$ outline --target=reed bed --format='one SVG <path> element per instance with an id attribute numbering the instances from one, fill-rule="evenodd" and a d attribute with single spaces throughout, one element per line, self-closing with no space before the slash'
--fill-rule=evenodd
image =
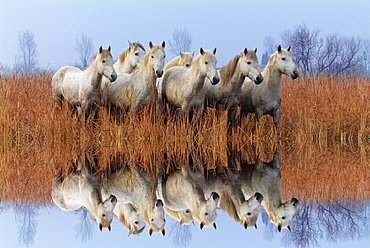
<path id="1" fill-rule="evenodd" d="M 121 124 L 111 120 L 110 115 L 105 109 L 101 108 L 97 125 L 93 128 L 90 121 L 83 123 L 70 114 L 65 105 L 61 111 L 53 102 L 51 96 L 51 80 L 52 72 L 40 72 L 27 76 L 17 73 L 2 76 L 0 83 L 0 151 L 2 155 L 0 159 L 0 201 L 20 204 L 27 202 L 36 202 L 40 204 L 50 204 L 53 175 L 60 170 L 67 174 L 70 163 L 89 152 L 97 154 L 101 170 L 114 169 L 111 162 L 117 154 L 124 157 L 128 164 L 134 164 L 155 175 L 164 171 L 168 172 L 173 165 L 177 166 L 190 160 L 203 163 L 210 169 L 228 165 L 230 155 L 238 154 L 237 167 L 244 161 L 252 164 L 257 153 L 262 160 L 267 162 L 271 160 L 276 149 L 280 151 L 281 157 L 280 161 L 283 180 L 282 190 L 286 199 L 293 196 L 303 199 L 329 200 L 339 197 L 350 199 L 369 199 L 369 174 L 370 112 L 370 79 L 364 76 L 355 76 L 347 78 L 336 78 L 328 76 L 300 78 L 294 81 L 285 77 L 282 84 L 281 123 L 279 129 L 274 128 L 271 116 L 263 116 L 260 123 L 256 125 L 253 114 L 242 118 L 242 124 L 229 130 L 226 113 L 218 113 L 210 108 L 198 125 L 184 117 L 170 118 L 167 113 L 163 114 L 151 107 L 145 109 L 137 115 L 126 114 Z"/>

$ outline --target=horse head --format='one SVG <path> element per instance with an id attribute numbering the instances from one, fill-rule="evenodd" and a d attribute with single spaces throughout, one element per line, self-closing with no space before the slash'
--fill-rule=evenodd
<path id="1" fill-rule="evenodd" d="M 257 191 L 257 193 L 244 202 L 242 204 L 240 211 L 240 217 L 241 223 L 244 227 L 246 229 L 253 226 L 257 229 L 257 225 L 256 223 L 258 218 L 258 214 L 259 208 L 263 199 L 263 196 L 259 193 Z"/>
<path id="2" fill-rule="evenodd" d="M 113 218 L 113 211 L 117 203 L 117 198 L 113 195 L 111 195 L 108 199 L 99 204 L 96 213 L 95 220 L 99 226 L 100 232 L 104 228 L 108 228 L 109 231 L 111 231 L 111 225 Z"/>
<path id="3" fill-rule="evenodd" d="M 200 63 L 199 65 L 201 70 L 205 75 L 211 82 L 212 85 L 216 85 L 220 80 L 220 78 L 218 74 L 216 66 L 217 62 L 216 55 L 215 57 L 216 51 L 216 47 L 213 51 L 207 50 L 203 50 L 203 48 L 200 48 L 200 52 L 201 58 Z"/>
<path id="4" fill-rule="evenodd" d="M 287 228 L 290 232 L 291 231 L 290 224 L 292 222 L 293 216 L 297 211 L 299 205 L 299 201 L 295 198 L 292 198 L 292 199 L 286 202 L 281 204 L 274 212 L 270 212 L 269 215 L 271 222 L 272 222 L 277 226 L 279 233 L 283 228 Z"/>
<path id="5" fill-rule="evenodd" d="M 100 74 L 105 76 L 106 77 L 112 82 L 116 80 L 117 76 L 117 75 L 113 66 L 113 57 L 111 53 L 111 48 L 109 45 L 108 49 L 103 49 L 101 45 L 98 53 L 95 57 L 95 63 L 97 63 L 97 68 Z"/>
<path id="6" fill-rule="evenodd" d="M 164 68 L 166 54 L 164 50 L 165 46 L 165 41 L 163 41 L 161 45 L 155 45 L 150 41 L 149 45 L 150 49 L 150 50 L 147 54 L 144 59 L 144 63 L 149 63 L 148 65 L 154 70 L 155 74 L 158 78 L 162 77 L 162 76 L 164 72 L 163 68 Z"/>
<path id="7" fill-rule="evenodd" d="M 299 73 L 296 65 L 293 61 L 292 56 L 290 52 L 291 47 L 290 45 L 287 49 L 283 49 L 279 44 L 277 51 L 272 55 L 275 56 L 277 66 L 280 72 L 289 76 L 293 79 L 295 79 L 299 77 Z"/>
<path id="8" fill-rule="evenodd" d="M 156 201 L 153 208 L 148 213 L 148 218 L 149 220 L 147 224 L 148 224 L 150 228 L 149 233 L 150 237 L 151 236 L 153 232 L 161 232 L 164 237 L 165 235 L 165 223 L 166 223 L 164 210 L 164 206 L 162 201 L 160 200 L 156 200 Z"/>
<path id="9" fill-rule="evenodd" d="M 177 66 L 182 66 L 188 68 L 192 65 L 192 63 L 194 56 L 194 52 L 190 53 L 191 52 L 181 52 L 180 50 L 180 58 L 179 65 Z"/>
<path id="10" fill-rule="evenodd" d="M 145 49 L 141 43 L 140 42 L 136 42 L 132 43 L 129 41 L 128 40 L 129 45 L 127 58 L 131 67 L 134 68 L 135 68 L 140 65 L 143 61 L 143 60 L 145 53 Z"/>
<path id="11" fill-rule="evenodd" d="M 209 198 L 205 200 L 205 204 L 199 209 L 199 215 L 200 229 L 203 229 L 204 226 L 213 226 L 215 230 L 216 229 L 217 229 L 216 223 L 215 223 L 217 216 L 216 210 L 220 197 L 216 192 L 212 192 Z"/>
<path id="12" fill-rule="evenodd" d="M 263 77 L 259 71 L 258 70 L 258 59 L 256 54 L 257 52 L 257 48 L 254 50 L 248 50 L 246 47 L 243 52 L 240 55 L 239 63 L 240 63 L 241 72 L 251 80 L 255 82 L 255 84 L 259 84 L 263 81 Z"/>

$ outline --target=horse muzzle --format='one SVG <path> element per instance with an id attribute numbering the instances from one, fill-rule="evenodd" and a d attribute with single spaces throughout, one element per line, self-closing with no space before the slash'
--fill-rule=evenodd
<path id="1" fill-rule="evenodd" d="M 114 74 L 111 74 L 109 78 L 110 82 L 114 82 L 117 78 L 117 74 L 116 73 L 112 73 Z"/>
<path id="2" fill-rule="evenodd" d="M 211 81 L 210 79 L 212 85 L 216 85 L 220 80 L 221 79 L 217 76 L 215 77 L 213 77 Z"/>
<path id="3" fill-rule="evenodd" d="M 255 79 L 255 81 L 254 79 L 255 84 L 259 84 L 262 83 L 263 79 L 263 77 L 260 73 Z"/>
<path id="4" fill-rule="evenodd" d="M 294 72 L 290 75 L 293 80 L 299 77 L 299 75 L 300 75 L 298 71 L 294 70 L 296 71 L 292 71 Z"/>
<path id="5" fill-rule="evenodd" d="M 162 70 L 157 70 L 155 71 L 156 75 L 158 78 L 162 77 L 162 76 L 164 72 L 163 68 Z"/>

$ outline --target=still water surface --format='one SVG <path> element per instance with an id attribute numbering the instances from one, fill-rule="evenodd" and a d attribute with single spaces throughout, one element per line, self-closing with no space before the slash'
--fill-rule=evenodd
<path id="1" fill-rule="evenodd" d="M 81 156 L 75 159 L 70 159 L 64 168 L 55 168 L 53 175 L 42 184 L 31 184 L 45 189 L 28 189 L 33 192 L 50 192 L 49 200 L 39 202 L 36 195 L 20 202 L 11 201 L 6 199 L 1 201 L 0 224 L 0 247 L 71 247 L 132 246 L 145 247 L 243 247 L 251 245 L 265 247 L 369 247 L 370 217 L 368 194 L 362 187 L 367 185 L 369 169 L 366 159 L 360 159 L 366 171 L 355 171 L 356 176 L 334 173 L 324 173 L 322 162 L 314 163 L 302 154 L 288 155 L 289 151 L 282 150 L 275 153 L 272 160 L 263 162 L 258 156 L 249 163 L 233 152 L 228 153 L 227 163 L 209 169 L 201 152 L 184 161 L 173 157 L 160 168 L 150 170 L 138 166 L 125 156 L 117 155 L 106 165 L 102 166 L 96 156 Z M 132 201 L 136 208 L 143 207 L 133 195 L 137 191 L 142 200 L 153 199 L 148 204 L 163 211 L 165 236 L 160 228 L 150 235 L 150 220 L 144 223 L 145 227 L 140 235 L 129 235 L 129 230 L 119 223 L 117 216 L 113 216 L 110 232 L 107 227 L 100 231 L 97 222 L 92 219 L 92 212 L 78 206 L 76 211 L 64 211 L 55 204 L 55 185 L 71 178 L 78 178 L 80 184 L 84 184 L 81 198 L 101 192 L 103 201 L 113 194 L 121 201 Z M 214 201 L 207 211 L 207 222 L 201 231 L 202 216 L 195 212 L 201 211 L 201 204 L 186 208 L 191 214 L 193 225 L 180 225 L 180 220 L 175 220 L 163 206 L 169 206 L 171 202 L 168 198 L 173 188 L 180 185 L 175 192 L 179 197 L 173 205 L 192 202 L 199 192 L 204 194 L 199 199 Z M 240 204 L 250 200 L 256 204 L 243 212 Z M 341 163 L 337 163 L 339 170 L 345 172 L 349 165 L 343 157 Z M 271 213 L 273 206 L 280 207 L 276 202 L 287 204 L 276 213 Z M 309 178 L 316 174 L 322 179 L 313 185 Z M 298 157 L 308 160 L 294 163 L 289 159 Z M 227 205 L 234 196 L 239 200 L 231 207 Z M 17 185 L 2 185 L 4 192 Z M 309 174 L 305 177 L 296 177 L 300 171 Z M 180 190 L 189 191 L 189 187 L 198 188 L 189 194 Z M 343 180 L 348 180 L 349 188 L 343 188 Z M 263 200 L 255 196 L 256 191 L 263 196 Z M 307 170 L 299 169 L 300 164 L 304 164 Z M 88 183 L 81 183 L 81 178 L 88 179 Z M 26 180 L 39 180 L 29 176 Z M 120 186 L 113 189 L 113 182 Z M 337 187 L 332 186 L 332 181 L 336 182 Z M 92 185 L 100 185 L 98 190 Z M 217 225 L 217 230 L 213 225 L 214 221 Z M 279 224 L 283 229 L 279 233 Z M 170 185 L 174 179 L 176 184 Z M 315 190 L 320 193 L 314 195 Z"/>

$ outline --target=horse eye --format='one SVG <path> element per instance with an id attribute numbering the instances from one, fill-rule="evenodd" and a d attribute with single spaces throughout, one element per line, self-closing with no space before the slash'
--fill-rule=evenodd
<path id="1" fill-rule="evenodd" d="M 135 224 L 138 224 L 140 222 L 136 221 L 135 220 Z"/>
<path id="2" fill-rule="evenodd" d="M 189 213 L 191 211 L 187 210 L 186 209 L 186 213 Z"/>
<path id="3" fill-rule="evenodd" d="M 166 58 L 166 55 L 164 55 L 163 58 Z"/>
<path id="4" fill-rule="evenodd" d="M 205 63 L 206 64 L 208 64 L 207 60 Z"/>
<path id="5" fill-rule="evenodd" d="M 102 59 L 102 63 L 105 63 L 107 61 L 103 60 Z"/>
<path id="6" fill-rule="evenodd" d="M 249 65 L 253 64 L 249 61 L 246 63 Z"/>
<path id="7" fill-rule="evenodd" d="M 251 216 L 251 213 L 249 212 L 248 211 L 247 216 Z"/>
<path id="8" fill-rule="evenodd" d="M 191 65 L 187 64 L 186 63 L 186 67 L 189 67 Z"/>
<path id="9" fill-rule="evenodd" d="M 284 61 L 287 59 L 284 57 L 281 59 Z"/>
<path id="10" fill-rule="evenodd" d="M 206 217 L 208 214 L 209 213 L 205 213 Z"/>
<path id="11" fill-rule="evenodd" d="M 164 222 L 167 222 L 165 221 L 167 220 L 163 219 Z"/>
<path id="12" fill-rule="evenodd" d="M 154 58 L 153 54 L 152 56 L 151 54 L 151 58 Z"/>
<path id="13" fill-rule="evenodd" d="M 281 218 L 284 220 L 287 218 L 284 216 Z"/>
<path id="14" fill-rule="evenodd" d="M 102 217 L 105 217 L 107 215 L 103 214 L 102 213 Z"/>
<path id="15" fill-rule="evenodd" d="M 155 219 L 151 219 L 151 222 L 155 221 L 153 220 Z"/>
<path id="16" fill-rule="evenodd" d="M 133 55 L 137 56 L 140 54 L 136 53 Z"/>

